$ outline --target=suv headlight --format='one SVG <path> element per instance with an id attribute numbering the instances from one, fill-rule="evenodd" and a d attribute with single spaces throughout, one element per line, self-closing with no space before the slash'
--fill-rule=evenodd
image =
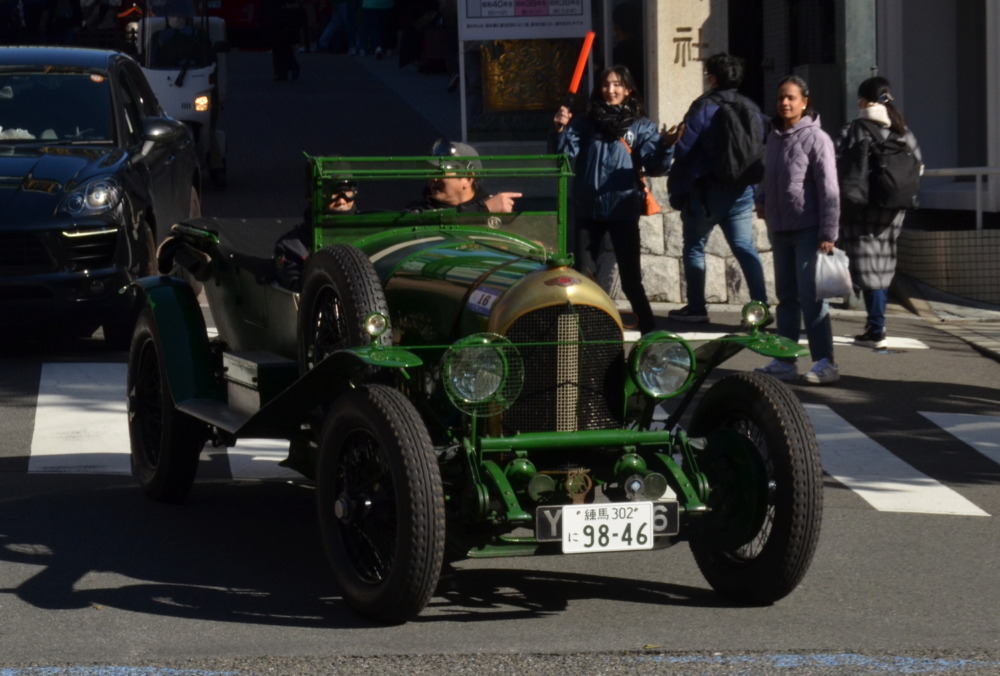
<path id="1" fill-rule="evenodd" d="M 455 343 L 443 357 L 442 378 L 448 397 L 459 410 L 474 416 L 488 416 L 500 413 L 511 405 L 520 393 L 523 380 L 523 364 L 516 347 L 504 337 L 490 333 L 479 333 L 467 337 Z"/>
<path id="2" fill-rule="evenodd" d="M 59 211 L 74 216 L 89 216 L 104 213 L 116 207 L 122 199 L 122 190 L 117 180 L 112 178 L 102 178 L 88 181 L 67 193 L 60 204 Z"/>
<path id="3" fill-rule="evenodd" d="M 686 389 L 694 374 L 695 360 L 693 351 L 689 344 L 679 336 L 665 331 L 658 331 L 645 336 L 637 343 L 630 356 L 630 362 L 632 377 L 640 389 L 649 396 L 658 399 L 664 399 L 678 395 Z"/>

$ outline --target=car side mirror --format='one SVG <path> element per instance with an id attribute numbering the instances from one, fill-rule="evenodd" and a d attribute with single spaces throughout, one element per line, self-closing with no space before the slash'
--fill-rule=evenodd
<path id="1" fill-rule="evenodd" d="M 147 155 L 155 146 L 177 142 L 183 135 L 191 133 L 183 122 L 170 117 L 149 117 L 142 120 L 142 135 L 144 140 L 142 155 Z"/>

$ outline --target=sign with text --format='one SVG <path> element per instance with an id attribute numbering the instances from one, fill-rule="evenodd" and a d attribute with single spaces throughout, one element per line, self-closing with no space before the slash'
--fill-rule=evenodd
<path id="1" fill-rule="evenodd" d="M 510 39 L 575 38 L 582 37 L 591 27 L 591 0 L 459 0 L 459 39 L 465 41 L 479 40 Z"/>

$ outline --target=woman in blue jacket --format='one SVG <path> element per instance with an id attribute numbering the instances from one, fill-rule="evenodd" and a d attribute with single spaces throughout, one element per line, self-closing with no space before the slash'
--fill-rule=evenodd
<path id="1" fill-rule="evenodd" d="M 600 77 L 600 88 L 594 91 L 585 114 L 575 118 L 567 107 L 561 107 L 554 118 L 557 130 L 550 139 L 550 151 L 566 154 L 574 165 L 575 174 L 572 195 L 575 218 L 575 251 L 577 268 L 593 277 L 596 273 L 596 262 L 605 233 L 611 236 L 623 290 L 638 318 L 638 328 L 643 334 L 655 328 L 654 317 L 642 283 L 639 222 L 645 195 L 638 174 L 640 168 L 650 175 L 663 174 L 669 169 L 673 147 L 682 132 L 675 129 L 659 132 L 655 124 L 647 118 L 632 75 L 626 67 L 618 65 L 603 70 Z"/>

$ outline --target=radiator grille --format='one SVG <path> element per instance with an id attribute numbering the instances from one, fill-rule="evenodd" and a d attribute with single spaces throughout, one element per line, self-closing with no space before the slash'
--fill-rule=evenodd
<path id="1" fill-rule="evenodd" d="M 548 431 L 567 431 L 614 428 L 621 425 L 624 370 L 624 358 L 620 330 L 614 319 L 600 309 L 567 305 L 541 309 L 523 316 L 512 325 L 506 336 L 519 347 L 525 368 L 525 380 L 519 400 L 505 413 L 503 420 L 503 434 Z M 558 341 L 557 345 L 525 345 L 525 343 Z M 581 344 L 581 341 L 608 341 L 601 344 Z"/>

